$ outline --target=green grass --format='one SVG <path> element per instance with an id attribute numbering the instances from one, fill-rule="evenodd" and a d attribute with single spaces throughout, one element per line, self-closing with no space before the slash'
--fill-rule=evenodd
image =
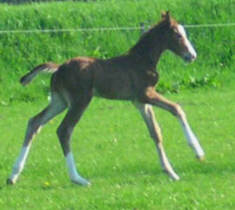
<path id="1" fill-rule="evenodd" d="M 156 108 L 156 115 L 162 127 L 166 151 L 177 172 L 181 177 L 181 181 L 173 182 L 162 172 L 155 149 L 154 145 L 138 112 L 129 102 L 111 101 L 95 97 L 76 128 L 73 136 L 72 145 L 78 168 L 81 174 L 92 182 L 92 186 L 88 188 L 75 185 L 70 182 L 66 171 L 64 158 L 55 133 L 63 114 L 50 122 L 35 139 L 26 167 L 20 178 L 19 182 L 14 186 L 6 186 L 5 181 L 11 170 L 12 165 L 20 149 L 28 118 L 35 114 L 47 104 L 46 99 L 35 102 L 19 102 L 10 106 L 1 106 L 0 123 L 1 131 L 0 135 L 1 143 L 0 157 L 1 161 L 0 166 L 0 203 L 1 209 L 112 209 L 158 209 L 162 210 L 169 209 L 199 209 L 208 210 L 234 209 L 235 172 L 234 155 L 235 142 L 234 137 L 234 117 L 235 113 L 234 106 L 234 84 L 230 83 L 219 89 L 208 89 L 186 90 L 178 94 L 167 94 L 166 97 L 182 104 L 188 116 L 189 121 L 200 140 L 206 152 L 206 159 L 202 164 L 196 160 L 192 151 L 187 145 L 179 124 L 170 114 Z"/>
<path id="2" fill-rule="evenodd" d="M 5 181 L 20 150 L 28 119 L 34 115 L 47 105 L 49 75 L 41 76 L 31 85 L 23 89 L 18 82 L 18 78 L 40 62 L 51 61 L 60 63 L 69 58 L 79 55 L 85 55 L 105 58 L 121 54 L 130 48 L 138 39 L 140 31 L 122 31 L 45 34 L 0 34 L 0 138 L 1 142 L 0 155 L 0 210 L 18 209 L 110 209 L 205 210 L 235 209 L 234 193 L 235 189 L 234 138 L 234 87 L 234 26 L 225 28 L 200 28 L 189 29 L 190 38 L 195 45 L 198 53 L 197 62 L 187 66 L 178 58 L 169 53 L 164 55 L 159 65 L 160 78 L 159 91 L 165 92 L 166 97 L 180 103 L 188 115 L 188 119 L 206 152 L 206 160 L 202 163 L 198 162 L 187 144 L 177 120 L 168 113 L 155 108 L 156 116 L 160 123 L 163 133 L 165 149 L 176 171 L 181 177 L 181 181 L 173 182 L 162 172 L 154 145 L 137 110 L 129 102 L 109 101 L 95 97 L 74 132 L 72 146 L 78 169 L 82 175 L 92 181 L 92 186 L 87 188 L 74 185 L 69 181 L 62 152 L 56 134 L 56 130 L 64 114 L 52 120 L 35 139 L 26 167 L 16 186 L 6 186 Z M 116 0 L 104 1 L 89 3 L 68 2 L 22 5 L 18 6 L 0 5 L 0 30 L 13 30 L 59 28 L 138 26 L 141 21 L 151 24 L 159 20 L 160 11 L 169 9 L 177 19 L 186 24 L 226 23 L 234 21 L 234 3 L 230 0 L 199 1 L 195 0 L 159 0 L 147 1 Z"/>

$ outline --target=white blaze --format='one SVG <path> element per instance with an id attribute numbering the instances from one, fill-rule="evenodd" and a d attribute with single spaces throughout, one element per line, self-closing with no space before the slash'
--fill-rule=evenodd
<path id="1" fill-rule="evenodd" d="M 182 25 L 178 25 L 178 31 L 182 36 L 184 38 L 185 44 L 187 48 L 189 54 L 195 59 L 197 56 L 197 54 L 195 50 L 190 42 L 187 37 L 184 27 Z"/>

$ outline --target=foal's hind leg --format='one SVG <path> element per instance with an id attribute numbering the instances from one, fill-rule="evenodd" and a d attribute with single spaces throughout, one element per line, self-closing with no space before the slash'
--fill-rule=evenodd
<path id="1" fill-rule="evenodd" d="M 64 101 L 56 94 L 52 94 L 52 99 L 50 105 L 47 107 L 41 112 L 34 117 L 29 120 L 25 138 L 20 154 L 17 159 L 13 167 L 12 173 L 10 177 L 8 178 L 7 183 L 10 184 L 14 184 L 17 180 L 24 167 L 27 158 L 31 145 L 33 137 L 37 134 L 42 126 L 48 122 L 48 121 L 61 112 L 66 108 L 66 105 Z"/>
<path id="2" fill-rule="evenodd" d="M 82 114 L 86 108 L 90 101 L 91 97 L 89 94 L 83 97 L 78 97 L 78 101 L 74 101 L 72 102 L 67 114 L 66 115 L 58 129 L 57 132 L 63 151 L 64 155 L 65 156 L 69 174 L 71 181 L 75 183 L 76 184 L 78 184 L 86 186 L 90 184 L 86 179 L 82 178 L 78 172 L 77 171 L 75 163 L 73 156 L 73 154 L 70 148 L 70 139 L 74 128 L 76 124 L 79 120 L 81 118 Z"/>

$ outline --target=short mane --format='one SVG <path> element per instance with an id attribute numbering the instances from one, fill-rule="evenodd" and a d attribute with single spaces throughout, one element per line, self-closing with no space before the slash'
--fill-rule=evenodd
<path id="1" fill-rule="evenodd" d="M 169 28 L 169 23 L 164 17 L 160 22 L 150 28 L 147 32 L 143 33 L 139 40 L 129 51 L 130 54 L 134 53 L 135 54 L 143 55 L 153 47 L 154 40 L 161 39 L 160 36 L 161 35 Z M 157 36 L 159 37 L 156 37 Z"/>

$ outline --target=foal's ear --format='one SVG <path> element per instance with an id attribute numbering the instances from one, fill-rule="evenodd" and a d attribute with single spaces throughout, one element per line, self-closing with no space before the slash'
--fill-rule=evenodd
<path id="1" fill-rule="evenodd" d="M 161 11 L 161 16 L 163 19 L 170 20 L 170 11 L 166 11 L 166 13 L 164 10 L 162 13 Z"/>

